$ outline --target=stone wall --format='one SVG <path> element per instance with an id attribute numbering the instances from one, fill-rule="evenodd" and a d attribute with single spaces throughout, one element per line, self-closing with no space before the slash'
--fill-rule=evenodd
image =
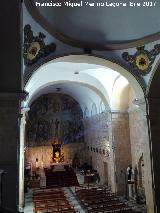
<path id="1" fill-rule="evenodd" d="M 136 109 L 134 109 L 130 110 L 129 114 L 130 134 L 131 145 L 132 155 L 132 164 L 133 168 L 137 168 L 137 192 L 141 192 L 145 194 L 146 198 L 147 210 L 148 213 L 150 213 L 154 212 L 153 195 L 152 181 L 151 168 L 151 163 L 150 152 L 149 143 L 148 128 L 145 109 L 145 103 L 143 107 L 141 106 Z"/>
<path id="2" fill-rule="evenodd" d="M 140 170 L 139 166 L 140 162 L 144 160 L 143 158 L 144 152 L 144 144 L 143 144 L 146 139 L 145 137 L 144 124 L 143 120 L 142 119 L 142 115 L 137 111 L 133 111 L 129 113 L 130 132 L 131 147 L 132 153 L 132 164 L 133 168 L 138 170 L 138 174 L 140 173 L 139 168 Z M 138 183 L 137 181 L 138 186 L 141 185 L 141 187 L 144 187 L 144 175 L 142 171 L 142 173 L 143 177 L 141 177 L 142 179 L 141 181 L 139 175 L 138 176 Z M 142 182 L 142 184 L 139 183 Z"/>
<path id="3" fill-rule="evenodd" d="M 35 166 L 36 158 L 38 158 L 40 166 L 49 167 L 51 163 L 52 154 L 53 150 L 52 146 L 39 146 L 35 147 L 31 147 L 27 148 L 25 155 L 25 158 L 26 162 L 31 162 L 32 168 L 35 169 Z M 61 151 L 64 153 L 64 161 L 72 164 L 72 161 L 74 158 L 76 154 L 79 159 L 81 165 L 82 164 L 85 162 L 86 162 L 86 155 L 85 144 L 83 143 L 72 143 L 74 144 L 69 144 L 63 145 L 63 147 Z"/>
<path id="4" fill-rule="evenodd" d="M 115 112 L 109 113 L 105 112 L 84 120 L 85 134 L 85 140 L 87 145 L 88 153 L 88 163 L 90 164 L 92 163 L 93 168 L 97 170 L 100 176 L 102 185 L 104 183 L 111 185 L 113 191 L 117 191 L 120 194 L 125 194 L 126 185 L 125 184 L 126 170 L 128 166 L 131 162 L 131 152 L 129 130 L 129 126 L 128 113 L 119 112 Z"/>
<path id="5" fill-rule="evenodd" d="M 106 112 L 103 112 L 103 113 L 84 119 L 85 139 L 86 144 L 87 148 L 87 159 L 89 164 L 92 165 L 95 170 L 97 170 L 100 176 L 101 181 L 99 181 L 103 184 L 107 184 L 111 185 L 111 179 L 110 158 L 110 144 L 111 134 L 110 127 L 111 129 L 110 122 L 110 113 Z"/>
<path id="6" fill-rule="evenodd" d="M 131 164 L 131 147 L 130 142 L 129 123 L 129 119 L 128 112 L 124 112 L 118 111 L 116 112 L 112 112 L 112 132 L 113 140 L 112 144 L 114 152 L 115 160 L 115 175 L 116 185 L 118 194 L 125 195 L 126 193 L 126 171 L 129 164 Z"/>

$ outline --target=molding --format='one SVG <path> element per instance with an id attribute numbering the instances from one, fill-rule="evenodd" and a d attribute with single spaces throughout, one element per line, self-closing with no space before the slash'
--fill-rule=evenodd
<path id="1" fill-rule="evenodd" d="M 82 42 L 64 34 L 59 32 L 54 29 L 52 25 L 44 18 L 38 10 L 38 9 L 33 2 L 33 1 L 28 0 L 24 0 L 25 5 L 27 9 L 35 21 L 41 25 L 45 30 L 57 39 L 69 45 L 76 47 L 85 49 L 104 50 L 109 50 L 126 49 L 138 46 L 141 46 L 147 43 L 149 43 L 160 39 L 160 32 L 147 36 L 138 39 L 121 42 L 122 41 L 115 41 L 114 43 L 110 43 L 102 45 L 97 43 Z"/>

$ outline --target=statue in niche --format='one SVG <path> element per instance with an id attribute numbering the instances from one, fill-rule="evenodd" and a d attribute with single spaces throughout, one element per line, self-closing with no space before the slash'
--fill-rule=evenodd
<path id="1" fill-rule="evenodd" d="M 57 150 L 55 153 L 55 155 L 54 159 L 57 164 L 60 160 L 60 154 Z"/>

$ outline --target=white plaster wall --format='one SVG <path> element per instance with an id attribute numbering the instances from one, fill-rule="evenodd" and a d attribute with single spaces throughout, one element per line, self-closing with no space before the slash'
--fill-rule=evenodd
<path id="1" fill-rule="evenodd" d="M 129 97 L 130 85 L 127 79 L 122 76 L 119 76 L 115 82 L 113 86 L 112 95 L 112 109 L 117 110 L 124 110 L 128 109 Z"/>

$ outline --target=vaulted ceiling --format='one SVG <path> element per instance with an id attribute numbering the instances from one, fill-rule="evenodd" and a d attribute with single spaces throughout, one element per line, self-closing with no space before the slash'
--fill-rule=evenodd
<path id="1" fill-rule="evenodd" d="M 134 3 L 140 3 L 140 7 L 138 6 L 130 6 L 130 1 L 122 0 L 121 3 L 127 2 L 127 6 L 123 7 L 122 5 L 115 7 L 102 6 L 102 7 L 97 6 L 96 1 L 91 0 L 87 0 L 88 6 L 85 1 L 81 1 L 84 5 L 81 7 L 68 7 L 64 6 L 64 1 L 60 0 L 57 2 L 61 3 L 61 7 L 47 7 L 35 6 L 36 2 L 42 3 L 46 3 L 55 2 L 55 1 L 46 0 L 46 1 L 41 0 L 37 1 L 36 0 L 30 1 L 26 0 L 26 4 L 29 11 L 39 24 L 51 34 L 58 39 L 74 46 L 77 46 L 85 48 L 102 49 L 119 49 L 127 47 L 135 47 L 137 41 L 141 44 L 152 41 L 160 39 L 160 14 L 159 10 L 160 6 L 160 2 L 156 1 L 156 6 L 148 7 L 143 6 L 143 2 L 141 1 L 134 0 Z M 100 0 L 99 3 L 104 3 L 107 1 Z M 94 8 L 88 5 L 94 3 Z M 78 3 L 79 1 L 75 1 Z"/>
<path id="2" fill-rule="evenodd" d="M 53 93 L 60 93 L 67 94 L 73 97 L 80 105 L 84 113 L 86 108 L 88 109 L 91 115 L 93 105 L 95 105 L 97 109 L 97 113 L 101 111 L 102 105 L 104 110 L 108 110 L 127 109 L 129 102 L 129 92 L 131 87 L 133 87 L 134 92 L 132 96 L 132 100 L 136 98 L 140 99 L 143 98 L 143 92 L 138 83 L 133 77 L 133 76 L 119 66 L 105 60 L 97 59 L 91 56 L 79 56 L 77 55 L 73 56 L 67 56 L 57 59 L 51 61 L 43 65 L 36 70 L 31 77 L 25 87 L 26 92 L 28 92 L 29 96 L 25 103 L 25 106 L 30 106 L 35 99 L 44 94 Z M 94 59 L 94 65 L 92 59 Z M 105 61 L 104 64 L 101 62 Z"/>

